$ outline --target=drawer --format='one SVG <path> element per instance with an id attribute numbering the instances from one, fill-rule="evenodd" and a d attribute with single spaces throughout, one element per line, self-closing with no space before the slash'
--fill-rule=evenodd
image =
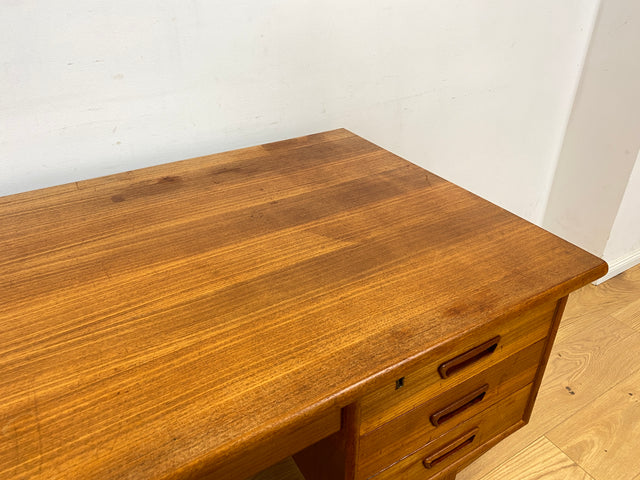
<path id="1" fill-rule="evenodd" d="M 490 440 L 521 421 L 531 393 L 532 385 L 530 384 L 479 414 L 460 424 L 446 433 L 432 440 L 400 461 L 372 477 L 371 480 L 425 480 L 435 476 L 454 463 L 472 453 L 479 447 Z"/>
<path id="2" fill-rule="evenodd" d="M 450 390 L 390 421 L 361 437 L 358 455 L 358 478 L 367 478 L 419 448 L 431 439 L 441 435 L 508 396 L 534 381 L 535 375 L 546 344 L 543 339 L 505 359 L 501 362 L 458 385 Z"/>
<path id="3" fill-rule="evenodd" d="M 399 416 L 454 387 L 521 350 L 547 337 L 556 309 L 556 302 L 549 302 L 507 318 L 502 318 L 481 326 L 462 337 L 452 339 L 432 351 L 419 366 L 398 374 L 402 379 L 402 386 L 398 388 L 398 382 L 392 381 L 364 396 L 361 401 L 361 413 L 360 434 L 364 435 L 394 418 Z"/>

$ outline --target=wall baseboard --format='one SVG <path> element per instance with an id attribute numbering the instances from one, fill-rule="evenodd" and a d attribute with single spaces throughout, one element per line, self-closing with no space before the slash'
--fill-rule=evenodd
<path id="1" fill-rule="evenodd" d="M 630 268 L 634 267 L 635 265 L 640 264 L 640 250 L 637 250 L 624 257 L 615 260 L 609 263 L 609 270 L 607 274 L 603 277 L 593 282 L 594 285 L 598 285 Z"/>

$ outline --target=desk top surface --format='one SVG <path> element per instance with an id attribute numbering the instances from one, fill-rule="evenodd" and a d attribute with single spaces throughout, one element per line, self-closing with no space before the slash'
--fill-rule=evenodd
<path id="1" fill-rule="evenodd" d="M 414 361 L 442 342 L 493 318 L 564 295 L 606 273 L 603 261 L 343 129 L 309 136 L 0 198 L 0 478 L 26 478 L 177 478 L 207 471 L 236 451 L 277 437 L 278 430 L 351 402 L 395 366 Z"/>

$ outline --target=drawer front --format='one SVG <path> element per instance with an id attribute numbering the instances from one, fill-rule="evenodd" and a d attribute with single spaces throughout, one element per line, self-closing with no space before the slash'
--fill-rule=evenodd
<path id="1" fill-rule="evenodd" d="M 454 387 L 521 350 L 547 337 L 556 308 L 556 302 L 549 302 L 506 319 L 500 319 L 482 326 L 463 337 L 454 339 L 439 347 L 419 366 L 397 376 L 402 379 L 402 386 L 398 387 L 398 381 L 391 382 L 364 396 L 361 402 L 361 415 L 360 434 L 364 435 L 394 418 L 399 416 Z"/>
<path id="2" fill-rule="evenodd" d="M 534 381 L 535 375 L 546 344 L 544 339 L 505 359 L 501 362 L 453 388 L 396 418 L 361 437 L 358 458 L 358 478 L 367 478 L 419 448 L 430 440 L 443 434 L 465 421 Z"/>
<path id="3" fill-rule="evenodd" d="M 470 454 L 480 446 L 521 421 L 531 393 L 531 383 L 483 412 L 460 424 L 448 432 L 434 439 L 405 458 L 371 478 L 371 480 L 424 480 L 432 478 L 457 461 Z"/>

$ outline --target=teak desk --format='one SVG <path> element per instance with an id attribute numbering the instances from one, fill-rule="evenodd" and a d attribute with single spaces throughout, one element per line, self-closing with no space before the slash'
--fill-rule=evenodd
<path id="1" fill-rule="evenodd" d="M 568 293 L 605 274 L 607 264 L 588 253 L 343 129 L 0 198 L 0 479 L 242 479 L 292 454 L 307 479 L 453 479 L 457 470 L 527 421 Z"/>

